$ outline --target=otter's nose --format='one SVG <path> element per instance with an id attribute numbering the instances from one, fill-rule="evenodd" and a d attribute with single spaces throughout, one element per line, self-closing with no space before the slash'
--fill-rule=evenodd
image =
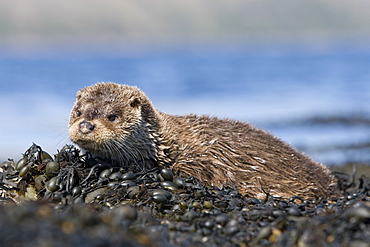
<path id="1" fill-rule="evenodd" d="M 91 123 L 92 122 L 86 121 L 82 121 L 79 126 L 79 131 L 84 134 L 87 134 L 93 131 L 95 127 L 96 126 Z"/>

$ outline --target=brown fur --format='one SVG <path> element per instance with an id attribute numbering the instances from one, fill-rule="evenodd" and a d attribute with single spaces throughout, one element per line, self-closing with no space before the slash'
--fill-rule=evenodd
<path id="1" fill-rule="evenodd" d="M 233 183 L 241 193 L 252 197 L 263 198 L 268 194 L 278 197 L 287 198 L 294 196 L 299 196 L 305 198 L 327 198 L 337 193 L 333 177 L 325 166 L 317 163 L 267 132 L 263 131 L 243 122 L 204 116 L 175 116 L 163 113 L 155 109 L 145 94 L 135 87 L 110 83 L 99 83 L 90 87 L 86 87 L 77 93 L 75 104 L 71 112 L 69 123 L 69 133 L 71 140 L 83 148 L 99 156 L 113 159 L 123 163 L 133 162 L 140 166 L 148 164 L 171 168 L 178 175 L 187 175 L 194 176 L 208 184 L 221 185 L 219 184 Z M 88 128 L 94 126 L 93 130 Z"/>

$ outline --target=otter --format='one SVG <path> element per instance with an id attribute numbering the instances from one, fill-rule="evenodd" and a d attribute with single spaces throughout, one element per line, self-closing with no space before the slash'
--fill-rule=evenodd
<path id="1" fill-rule="evenodd" d="M 246 196 L 262 199 L 269 195 L 285 199 L 296 196 L 306 199 L 313 198 L 328 198 L 338 194 L 335 180 L 327 167 L 315 161 L 269 133 L 244 122 L 214 117 L 193 115 L 177 116 L 164 113 L 156 109 L 146 95 L 137 87 L 106 82 L 102 82 L 82 89 L 76 93 L 76 100 L 70 114 L 69 125 L 69 135 L 71 140 L 82 148 L 101 158 L 108 158 L 123 165 L 129 163 L 148 168 L 157 166 L 172 169 L 176 176 L 194 176 L 208 185 L 220 186 L 230 183 L 234 185 L 240 193 Z"/>

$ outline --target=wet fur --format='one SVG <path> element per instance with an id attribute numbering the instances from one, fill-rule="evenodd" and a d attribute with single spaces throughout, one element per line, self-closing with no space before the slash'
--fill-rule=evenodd
<path id="1" fill-rule="evenodd" d="M 102 157 L 114 159 L 124 164 L 133 163 L 146 169 L 143 165 L 169 167 L 178 175 L 187 176 L 194 176 L 208 184 L 217 185 L 231 183 L 235 185 L 241 193 L 251 197 L 264 198 L 268 194 L 279 197 L 286 198 L 293 196 L 299 196 L 305 198 L 326 198 L 337 194 L 334 179 L 327 168 L 299 152 L 270 134 L 243 122 L 206 116 L 175 116 L 163 113 L 155 109 L 145 94 L 135 87 L 110 83 L 99 83 L 90 87 L 86 87 L 77 93 L 75 105 L 72 110 L 69 125 L 69 133 L 71 140 L 83 148 Z M 91 133 L 83 134 L 79 132 L 79 123 L 84 120 L 91 121 L 97 127 Z M 118 116 L 113 122 L 107 119 L 114 113 Z M 75 113 L 80 111 L 81 115 Z"/>

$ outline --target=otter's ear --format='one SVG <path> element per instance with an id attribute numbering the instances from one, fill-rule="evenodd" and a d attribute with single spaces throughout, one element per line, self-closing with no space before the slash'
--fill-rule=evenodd
<path id="1" fill-rule="evenodd" d="M 82 97 L 82 93 L 80 89 L 78 92 L 77 90 L 76 96 L 77 101 L 78 100 Z"/>
<path id="2" fill-rule="evenodd" d="M 140 98 L 136 98 L 136 97 L 130 100 L 130 106 L 134 108 L 136 108 L 140 106 L 141 104 L 141 100 Z"/>

